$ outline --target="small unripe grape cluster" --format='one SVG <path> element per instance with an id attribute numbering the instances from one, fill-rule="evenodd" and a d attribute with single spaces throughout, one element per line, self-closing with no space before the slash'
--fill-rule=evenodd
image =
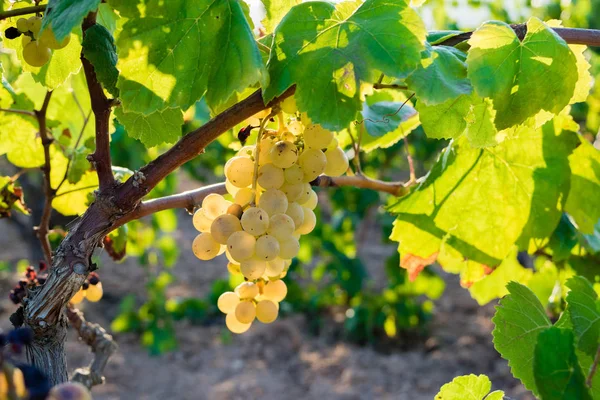
<path id="1" fill-rule="evenodd" d="M 5 33 L 6 39 L 15 39 L 22 35 L 23 57 L 24 61 L 30 65 L 36 67 L 41 67 L 47 63 L 50 59 L 52 54 L 52 50 L 62 49 L 68 45 L 70 41 L 70 35 L 60 42 L 58 42 L 51 28 L 47 27 L 40 33 L 42 22 L 42 17 L 38 16 L 33 16 L 28 19 L 24 18 L 19 18 L 16 23 L 16 27 L 8 28 Z"/>
<path id="2" fill-rule="evenodd" d="M 76 294 L 71 298 L 70 302 L 75 305 L 81 303 L 84 299 L 84 298 L 91 302 L 98 302 L 102 298 L 103 294 L 103 289 L 102 284 L 98 275 L 96 272 L 91 272 L 86 280 Z"/>
<path id="3" fill-rule="evenodd" d="M 267 324 L 275 321 L 279 310 L 279 303 L 287 295 L 287 287 L 281 279 L 285 277 L 292 260 L 299 252 L 301 235 L 308 234 L 315 228 L 316 218 L 313 211 L 317 205 L 318 198 L 310 183 L 323 173 L 332 176 L 341 176 L 348 168 L 348 159 L 331 132 L 316 124 L 309 124 L 305 127 L 299 120 L 294 120 L 277 131 L 260 131 L 257 145 L 245 146 L 225 164 L 226 189 L 233 198 L 232 202 L 217 194 L 210 194 L 203 200 L 201 208 L 196 211 L 193 218 L 194 227 L 201 232 L 193 241 L 192 248 L 195 255 L 202 260 L 208 260 L 225 253 L 228 260 L 228 270 L 233 274 L 242 274 L 245 280 L 232 292 L 223 293 L 218 300 L 218 309 L 226 314 L 226 325 L 233 333 L 242 333 L 248 330 L 255 319 Z"/>

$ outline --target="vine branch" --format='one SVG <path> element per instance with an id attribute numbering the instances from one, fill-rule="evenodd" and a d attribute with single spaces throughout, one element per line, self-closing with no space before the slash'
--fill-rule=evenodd
<path id="1" fill-rule="evenodd" d="M 52 250 L 48 238 L 48 234 L 50 227 L 50 221 L 52 209 L 52 203 L 55 193 L 51 185 L 51 172 L 50 147 L 54 140 L 47 132 L 46 121 L 46 115 L 48 106 L 52 95 L 52 91 L 47 91 L 41 108 L 33 113 L 38 121 L 39 133 L 41 138 L 44 152 L 44 164 L 41 168 L 44 178 L 44 194 L 45 196 L 43 210 L 39 225 L 35 229 L 38 238 L 41 244 L 46 262 L 50 265 L 52 261 Z"/>
<path id="2" fill-rule="evenodd" d="M 592 385 L 593 378 L 596 372 L 598 364 L 600 361 L 600 346 L 599 346 L 596 353 L 595 357 L 589 371 L 588 375 L 586 379 L 586 385 L 589 387 L 593 386 Z"/>
<path id="3" fill-rule="evenodd" d="M 35 117 L 35 113 L 31 111 L 26 110 L 12 109 L 8 109 L 0 108 L 0 112 L 14 113 L 17 114 L 33 117 Z"/>
<path id="4" fill-rule="evenodd" d="M 42 12 L 46 10 L 47 4 L 44 5 L 25 7 L 17 9 L 9 10 L 0 13 L 0 20 L 2 20 L 13 17 L 18 16 L 38 13 Z"/>

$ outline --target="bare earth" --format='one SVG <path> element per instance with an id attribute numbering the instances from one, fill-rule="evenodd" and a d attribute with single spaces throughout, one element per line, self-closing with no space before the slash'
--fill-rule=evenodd
<path id="1" fill-rule="evenodd" d="M 92 389 L 96 400 L 121 399 L 228 399 L 338 399 L 343 400 L 366 399 L 432 400 L 440 386 L 458 375 L 473 373 L 489 375 L 495 389 L 502 389 L 513 399 L 526 400 L 534 398 L 511 376 L 507 363 L 494 350 L 491 339 L 493 305 L 479 307 L 454 277 L 448 277 L 446 291 L 438 302 L 434 320 L 430 328 L 431 339 L 409 351 L 390 350 L 384 352 L 309 334 L 302 316 L 281 319 L 268 326 L 257 324 L 247 333 L 225 344 L 222 339 L 223 325 L 202 327 L 183 322 L 177 323 L 178 350 L 158 357 L 149 356 L 134 334 L 114 334 L 120 348 L 105 370 L 106 384 Z M 120 300 L 130 292 L 144 296 L 145 272 L 132 258 L 121 264 L 116 264 L 104 256 L 100 272 L 106 296 L 100 303 L 83 305 L 86 318 L 107 328 L 117 313 Z M 202 264 L 194 258 L 189 245 L 194 235 L 191 220 L 182 214 L 179 229 L 175 234 L 181 246 L 180 260 L 173 270 L 178 279 L 170 290 L 171 294 L 205 296 L 213 279 L 226 276 L 225 264 L 221 259 Z M 0 220 L 0 260 L 13 261 L 29 256 L 29 249 L 13 225 Z M 365 245 L 361 252 L 374 279 L 381 279 L 382 262 L 394 249 L 373 243 Z M 15 274 L 0 276 L 1 310 L 0 327 L 7 329 L 10 325 L 7 317 L 16 309 L 7 298 L 8 291 L 18 278 Z M 85 365 L 91 360 L 90 349 L 79 343 L 75 334 L 71 331 L 67 347 L 69 366 L 73 368 Z"/>

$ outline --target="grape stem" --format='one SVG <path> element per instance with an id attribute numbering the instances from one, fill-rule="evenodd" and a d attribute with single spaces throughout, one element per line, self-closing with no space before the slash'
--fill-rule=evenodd
<path id="1" fill-rule="evenodd" d="M 251 206 L 255 206 L 257 185 L 259 162 L 260 150 L 262 138 L 266 126 L 268 122 L 277 112 L 274 107 L 268 115 L 261 121 L 259 130 L 257 135 L 255 151 L 254 169 L 253 173 L 252 184 L 252 199 L 250 203 Z"/>
<path id="2" fill-rule="evenodd" d="M 0 112 L 13 113 L 27 116 L 34 117 L 35 117 L 35 113 L 31 111 L 26 110 L 12 109 L 8 109 L 0 108 Z"/>
<path id="3" fill-rule="evenodd" d="M 47 6 L 45 3 L 44 5 L 34 6 L 10 10 L 5 11 L 0 13 L 0 20 L 2 20 L 13 17 L 18 16 L 32 14 L 36 14 L 45 11 Z"/>
<path id="4" fill-rule="evenodd" d="M 596 372 L 598 364 L 600 361 L 600 346 L 599 346 L 596 353 L 594 360 L 590 368 L 588 375 L 586 379 L 586 385 L 589 387 L 593 386 L 592 385 L 593 378 Z"/>

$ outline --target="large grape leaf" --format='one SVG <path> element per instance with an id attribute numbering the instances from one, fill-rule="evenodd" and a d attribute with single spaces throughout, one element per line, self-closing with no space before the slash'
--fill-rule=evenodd
<path id="1" fill-rule="evenodd" d="M 388 211 L 399 214 L 390 239 L 400 242 L 399 251 L 403 260 L 427 260 L 430 264 L 444 244 L 456 250 L 463 258 L 493 267 L 498 265 L 508 255 L 514 244 L 521 243 L 526 248 L 529 240 L 535 238 L 546 238 L 553 232 L 560 218 L 569 184 L 570 173 L 567 158 L 573 147 L 573 134 L 566 131 L 556 134 L 554 120 L 539 129 L 522 126 L 512 130 L 506 139 L 495 147 L 483 149 L 472 148 L 465 138 L 458 139 L 445 150 L 426 178 L 409 194 L 390 207 Z"/>
<path id="2" fill-rule="evenodd" d="M 409 88 L 415 92 L 419 100 L 425 104 L 430 105 L 438 104 L 457 97 L 462 94 L 470 94 L 472 90 L 469 80 L 467 78 L 467 70 L 465 62 L 466 55 L 459 50 L 452 47 L 442 46 L 433 47 L 426 43 L 426 49 L 423 53 L 423 58 L 415 71 L 405 79 Z"/>
<path id="3" fill-rule="evenodd" d="M 572 154 L 569 158 L 572 173 L 571 186 L 565 209 L 575 220 L 581 233 L 590 234 L 594 232 L 594 227 L 600 218 L 600 151 L 583 138 L 581 138 L 581 144 Z"/>
<path id="4" fill-rule="evenodd" d="M 109 93 L 116 97 L 120 96 L 116 85 L 119 73 L 116 67 L 118 58 L 116 52 L 116 47 L 112 36 L 108 29 L 101 25 L 95 25 L 86 30 L 84 39 L 82 44 L 84 57 L 93 65 L 98 80 Z"/>
<path id="5" fill-rule="evenodd" d="M 434 400 L 484 400 L 502 400 L 504 397 L 504 391 L 495 391 L 491 393 L 490 392 L 492 385 L 490 379 L 485 375 L 481 375 L 477 376 L 472 374 L 471 375 L 459 376 L 451 380 L 453 381 L 442 386 L 439 392 L 435 397 Z"/>
<path id="6" fill-rule="evenodd" d="M 81 25 L 86 15 L 90 12 L 96 10 L 102 0 L 80 0 L 76 1 L 70 0 L 49 0 L 48 5 L 49 12 L 44 15 L 42 26 L 42 30 L 49 26 L 51 27 L 58 41 L 60 41 L 72 32 L 74 28 Z"/>
<path id="7" fill-rule="evenodd" d="M 368 0 L 354 10 L 355 2 L 340 3 L 337 7 L 327 2 L 313 2 L 303 3 L 292 8 L 277 27 L 268 64 L 271 82 L 264 94 L 267 101 L 282 93 L 296 83 L 296 100 L 299 110 L 306 111 L 312 120 L 334 130 L 340 130 L 348 126 L 362 106 L 360 89 L 363 82 L 374 82 L 382 72 L 388 76 L 402 78 L 412 72 L 420 61 L 420 54 L 424 47 L 426 32 L 423 23 L 416 12 L 410 8 L 405 0 L 392 1 L 386 0 Z"/>
<path id="8" fill-rule="evenodd" d="M 44 161 L 44 153 L 42 144 L 39 136 L 37 123 L 34 118 L 6 112 L 0 112 L 0 155 L 6 154 L 9 161 L 17 167 L 28 168 L 36 167 L 42 165 Z"/>
<path id="9" fill-rule="evenodd" d="M 567 301 L 569 313 L 575 334 L 577 338 L 577 345 L 578 349 L 593 357 L 596 353 L 598 348 L 600 333 L 600 305 L 597 294 L 588 280 L 580 276 L 575 276 L 567 281 L 566 285 L 570 290 L 567 296 Z"/>
<path id="10" fill-rule="evenodd" d="M 175 143 L 182 135 L 183 115 L 180 109 L 176 108 L 170 108 L 147 115 L 136 113 L 126 113 L 120 108 L 115 111 L 115 115 L 121 124 L 123 124 L 129 136 L 139 140 L 147 147 L 151 147 L 165 143 Z"/>
<path id="11" fill-rule="evenodd" d="M 500 130 L 519 124 L 543 110 L 557 114 L 568 104 L 574 93 L 578 75 L 576 58 L 564 40 L 537 18 L 531 18 L 527 23 L 527 34 L 521 43 L 509 25 L 501 22 L 488 22 L 475 31 L 469 41 L 471 47 L 467 56 L 468 75 L 478 96 L 492 98 L 496 112 L 495 125 Z"/>
<path id="12" fill-rule="evenodd" d="M 535 347 L 534 358 L 534 371 L 535 381 L 540 397 L 545 400 L 560 400 L 569 399 L 588 400 L 592 399 L 585 383 L 585 378 L 579 364 L 573 343 L 574 338 L 573 331 L 556 327 L 551 327 L 539 333 Z"/>
<path id="13" fill-rule="evenodd" d="M 119 52 L 118 68 L 121 72 L 118 83 L 125 112 L 135 112 L 147 114 L 170 107 L 186 109 L 206 94 L 208 105 L 217 106 L 228 99 L 235 92 L 239 92 L 260 80 L 265 86 L 267 77 L 260 53 L 240 2 L 236 0 L 152 0 L 139 7 L 145 10 L 142 16 L 133 3 L 116 5 L 117 9 L 122 9 L 132 18 L 125 23 L 117 41 Z"/>
<path id="14" fill-rule="evenodd" d="M 301 2 L 300 0 L 261 0 L 265 8 L 265 17 L 261 22 L 265 29 L 269 33 L 273 32 L 281 20 L 290 9 Z"/>
<path id="15" fill-rule="evenodd" d="M 546 314 L 544 308 L 532 291 L 525 286 L 511 281 L 507 286 L 509 293 L 501 300 L 496 308 L 496 313 L 492 319 L 495 327 L 492 333 L 495 347 L 502 357 L 508 360 L 513 376 L 521 380 L 524 386 L 535 394 L 539 394 L 534 377 L 534 353 L 539 333 L 552 325 Z"/>

